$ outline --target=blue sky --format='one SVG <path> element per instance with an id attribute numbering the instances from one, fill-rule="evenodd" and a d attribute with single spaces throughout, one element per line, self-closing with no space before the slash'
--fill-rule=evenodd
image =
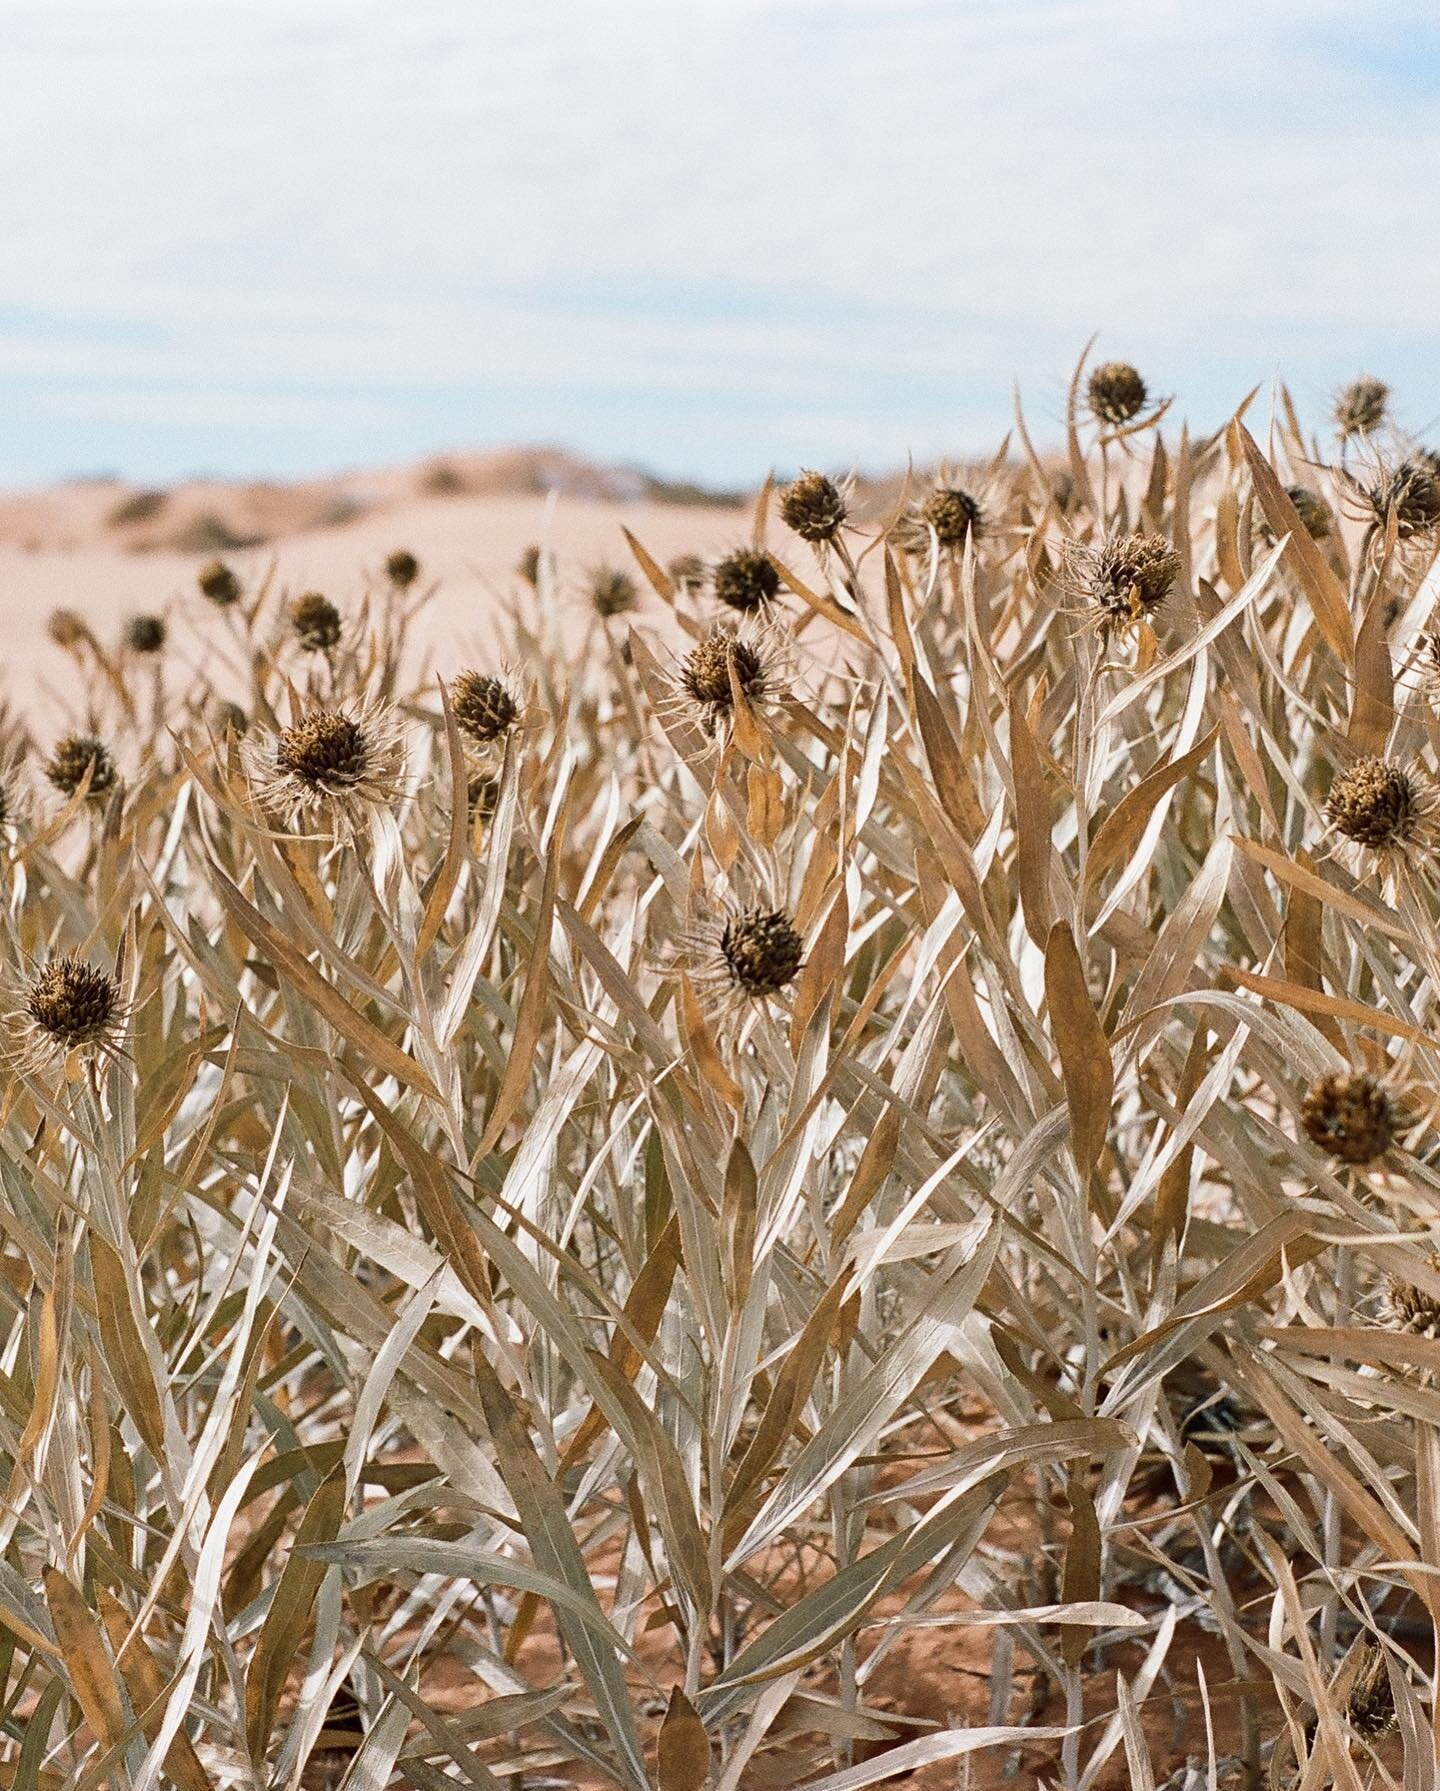
<path id="1" fill-rule="evenodd" d="M 1069 365 L 1094 329 L 1104 352 L 1132 359 L 1200 426 L 1214 425 L 1252 385 L 1282 374 L 1312 414 L 1338 382 L 1363 369 L 1390 378 L 1413 428 L 1440 423 L 1440 327 L 1434 235 L 1440 142 L 1440 19 L 1432 2 L 1305 0 L 445 0 L 253 0 L 234 8 L 209 0 L 0 0 L 0 145 L 0 485 L 108 469 L 149 481 L 201 471 L 282 476 L 467 446 L 548 441 L 678 474 L 740 482 L 800 462 L 877 465 L 987 449 L 1008 425 L 1011 377 L 1021 379 L 1036 434 L 1054 437 Z"/>

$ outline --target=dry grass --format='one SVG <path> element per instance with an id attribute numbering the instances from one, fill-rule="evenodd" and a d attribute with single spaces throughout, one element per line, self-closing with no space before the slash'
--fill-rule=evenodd
<path id="1" fill-rule="evenodd" d="M 635 612 L 563 624 L 588 576 L 545 555 L 496 626 L 496 662 L 416 674 L 405 641 L 426 585 L 378 580 L 323 650 L 297 636 L 294 592 L 254 589 L 226 609 L 196 597 L 159 654 L 125 655 L 70 618 L 74 713 L 6 744 L 0 1372 L 0 1776 L 11 1786 L 546 1785 L 859 1787 L 896 1776 L 1069 1786 L 1431 1782 L 1432 1620 L 1440 1545 L 1436 956 L 1434 681 L 1425 679 L 1435 534 L 1356 510 L 1371 441 L 1305 442 L 1291 414 L 1161 446 L 1159 405 L 1102 435 L 1079 401 L 1066 469 L 996 459 L 965 504 L 906 502 L 807 546 L 763 493 L 754 526 L 783 588 L 745 636 L 717 637 L 714 598 L 633 553 L 646 588 Z M 120 777 L 48 785 L 41 769 L 63 733 L 104 742 Z M 211 646 L 212 684 L 165 669 L 197 630 Z M 1321 539 L 1302 527 L 1290 486 L 1323 496 L 1339 520 Z M 1335 774 L 1382 756 L 1401 776 L 1368 775 L 1327 815 Z"/>

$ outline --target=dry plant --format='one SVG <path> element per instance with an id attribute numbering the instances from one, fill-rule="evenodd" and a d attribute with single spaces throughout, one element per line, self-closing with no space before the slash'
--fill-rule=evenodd
<path id="1" fill-rule="evenodd" d="M 537 548 L 494 619 L 507 661 L 422 668 L 409 644 L 428 579 L 401 548 L 361 595 L 286 592 L 217 561 L 179 610 L 111 647 L 75 611 L 54 629 L 73 663 L 72 714 L 0 741 L 4 896 L 0 1431 L 0 1771 L 14 1788 L 591 1785 L 852 1790 L 884 1781 L 1110 1787 L 1433 1783 L 1434 1625 L 1440 1613 L 1440 1314 L 1437 978 L 1435 516 L 1415 495 L 1427 462 L 1352 404 L 1330 445 L 1305 439 L 1287 398 L 1205 440 L 1165 436 L 1145 379 L 1114 361 L 1073 382 L 1064 471 L 1023 450 L 867 518 L 863 493 L 818 471 L 759 499 L 751 543 L 671 576 L 631 541 L 634 569 L 560 567 Z M 1351 504 L 1360 432 L 1405 504 Z"/>

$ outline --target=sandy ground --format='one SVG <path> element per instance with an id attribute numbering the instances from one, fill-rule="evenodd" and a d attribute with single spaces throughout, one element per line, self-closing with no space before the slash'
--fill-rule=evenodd
<path id="1" fill-rule="evenodd" d="M 312 528 L 222 555 L 251 584 L 274 563 L 277 582 L 293 594 L 320 589 L 346 612 L 382 580 L 384 559 L 396 547 L 411 550 L 440 590 L 421 618 L 418 641 L 439 659 L 449 650 L 483 658 L 498 652 L 498 619 L 522 587 L 514 569 L 527 545 L 546 540 L 557 557 L 560 607 L 583 616 L 586 570 L 606 563 L 638 573 L 621 530 L 628 527 L 662 564 L 684 551 L 714 557 L 746 539 L 750 517 L 736 509 L 578 496 L 511 494 L 404 498 L 332 528 Z M 46 620 L 58 605 L 77 610 L 103 642 L 117 642 L 126 617 L 140 610 L 163 614 L 171 624 L 174 656 L 191 665 L 209 650 L 217 617 L 195 588 L 196 571 L 214 552 L 140 551 L 105 527 L 88 487 L 0 499 L 0 599 L 7 634 L 0 693 L 44 735 L 44 720 L 71 681 L 66 656 L 47 638 Z M 660 607 L 643 585 L 642 612 Z"/>

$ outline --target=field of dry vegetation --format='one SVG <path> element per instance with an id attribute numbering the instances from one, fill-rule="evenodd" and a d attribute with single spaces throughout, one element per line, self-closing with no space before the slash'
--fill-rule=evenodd
<path id="1" fill-rule="evenodd" d="M 1310 438 L 1282 392 L 1191 440 L 1123 363 L 1076 372 L 1064 456 L 1039 460 L 1022 425 L 993 460 L 870 502 L 818 472 L 759 493 L 751 538 L 717 561 L 662 564 L 618 534 L 608 570 L 531 555 L 489 620 L 494 662 L 418 664 L 406 641 L 430 584 L 406 552 L 347 592 L 306 593 L 213 564 L 185 606 L 101 639 L 78 599 L 50 623 L 73 668 L 62 712 L 10 721 L 3 747 L 0 1177 L 0 1782 L 7 1787 L 590 1786 L 847 1791 L 882 1782 L 1115 1788 L 1433 1784 L 1434 1626 L 1440 1619 L 1440 1014 L 1440 652 L 1436 462 L 1391 423 L 1384 387 L 1357 380 Z M 169 657 L 181 623 L 208 641 L 207 675 L 178 677 Z"/>

